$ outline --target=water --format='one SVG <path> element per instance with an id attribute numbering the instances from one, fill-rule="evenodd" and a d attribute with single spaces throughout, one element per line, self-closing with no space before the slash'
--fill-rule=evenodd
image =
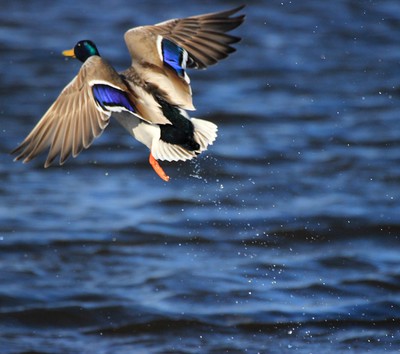
<path id="1" fill-rule="evenodd" d="M 81 39 L 92 38 L 101 52 L 120 71 L 130 64 L 122 35 L 130 27 L 157 22 L 171 18 L 225 9 L 240 4 L 217 1 L 203 3 L 152 1 L 134 3 L 124 0 L 110 2 L 90 0 L 73 4 L 41 0 L 29 3 L 17 0 L 1 5 L 0 167 L 0 353 L 204 353 L 392 353 L 400 351 L 400 190 L 400 126 L 397 119 L 400 106 L 400 51 L 398 43 L 400 27 L 400 5 L 397 0 L 375 1 L 251 1 L 245 10 L 248 21 L 234 33 L 243 37 L 234 56 L 207 71 L 191 72 L 197 116 L 219 124 L 219 139 L 197 162 L 161 164 L 172 179 L 168 184 L 159 179 L 147 163 L 148 151 L 126 134 L 114 121 L 92 147 L 62 167 L 43 169 L 44 155 L 26 165 L 14 163 L 7 152 L 17 146 L 80 67 L 77 61 L 65 60 L 59 53 Z"/>

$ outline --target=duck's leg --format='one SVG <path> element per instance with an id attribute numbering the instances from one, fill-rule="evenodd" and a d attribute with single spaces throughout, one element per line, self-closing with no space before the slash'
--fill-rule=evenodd
<path id="1" fill-rule="evenodd" d="M 153 157 L 152 153 L 150 152 L 149 158 L 149 162 L 151 166 L 152 166 L 154 170 L 160 178 L 167 182 L 169 181 L 170 177 L 167 175 L 159 164 L 157 160 Z"/>

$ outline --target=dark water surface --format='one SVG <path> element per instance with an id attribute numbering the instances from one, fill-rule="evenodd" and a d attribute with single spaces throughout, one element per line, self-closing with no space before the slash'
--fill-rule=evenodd
<path id="1" fill-rule="evenodd" d="M 162 164 L 172 179 L 170 183 L 161 182 L 147 163 L 148 151 L 113 122 L 91 148 L 62 167 L 43 169 L 44 155 L 27 165 L 13 162 L 7 152 L 17 146 L 77 71 L 81 63 L 63 58 L 59 52 L 73 46 L 77 40 L 91 38 L 97 43 L 101 53 L 120 71 L 131 62 L 123 41 L 123 32 L 133 26 L 156 23 L 166 19 L 225 9 L 241 4 L 227 1 L 160 1 L 92 0 L 78 2 L 3 0 L 0 16 L 0 152 L 0 353 L 392 353 L 400 351 L 400 4 L 398 0 L 365 1 L 345 0 L 331 1 L 309 0 L 253 1 L 246 3 L 247 22 L 234 33 L 244 37 L 234 56 L 207 71 L 191 72 L 197 115 L 219 124 L 219 139 L 197 162 Z"/>

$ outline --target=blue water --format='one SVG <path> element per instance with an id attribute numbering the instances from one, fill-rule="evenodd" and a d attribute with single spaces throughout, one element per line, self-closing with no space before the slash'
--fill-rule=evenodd
<path id="1" fill-rule="evenodd" d="M 235 54 L 207 71 L 190 72 L 197 116 L 219 124 L 219 136 L 214 145 L 195 162 L 161 164 L 172 179 L 168 184 L 158 178 L 147 163 L 148 151 L 113 121 L 96 143 L 63 166 L 43 169 L 44 155 L 25 165 L 14 161 L 9 153 L 26 135 L 79 69 L 80 62 L 62 58 L 60 52 L 73 46 L 79 39 L 94 39 L 100 51 L 119 71 L 131 63 L 122 36 L 128 28 L 174 18 L 226 9 L 242 3 L 221 1 L 206 2 L 162 1 L 133 2 L 124 0 L 67 2 L 14 0 L 2 4 L 0 15 L 0 262 L 0 353 L 392 353 L 400 351 L 400 45 L 400 3 L 396 0 L 366 1 L 273 1 L 250 1 L 245 9 L 247 21 L 233 33 L 242 37 Z"/>

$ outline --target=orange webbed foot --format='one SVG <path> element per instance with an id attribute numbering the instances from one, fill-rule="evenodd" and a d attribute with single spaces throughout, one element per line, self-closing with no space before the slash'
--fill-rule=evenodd
<path id="1" fill-rule="evenodd" d="M 157 174 L 160 178 L 167 182 L 170 180 L 170 177 L 167 175 L 159 164 L 157 160 L 155 159 L 151 153 L 150 152 L 149 158 L 149 162 L 152 167 Z"/>

